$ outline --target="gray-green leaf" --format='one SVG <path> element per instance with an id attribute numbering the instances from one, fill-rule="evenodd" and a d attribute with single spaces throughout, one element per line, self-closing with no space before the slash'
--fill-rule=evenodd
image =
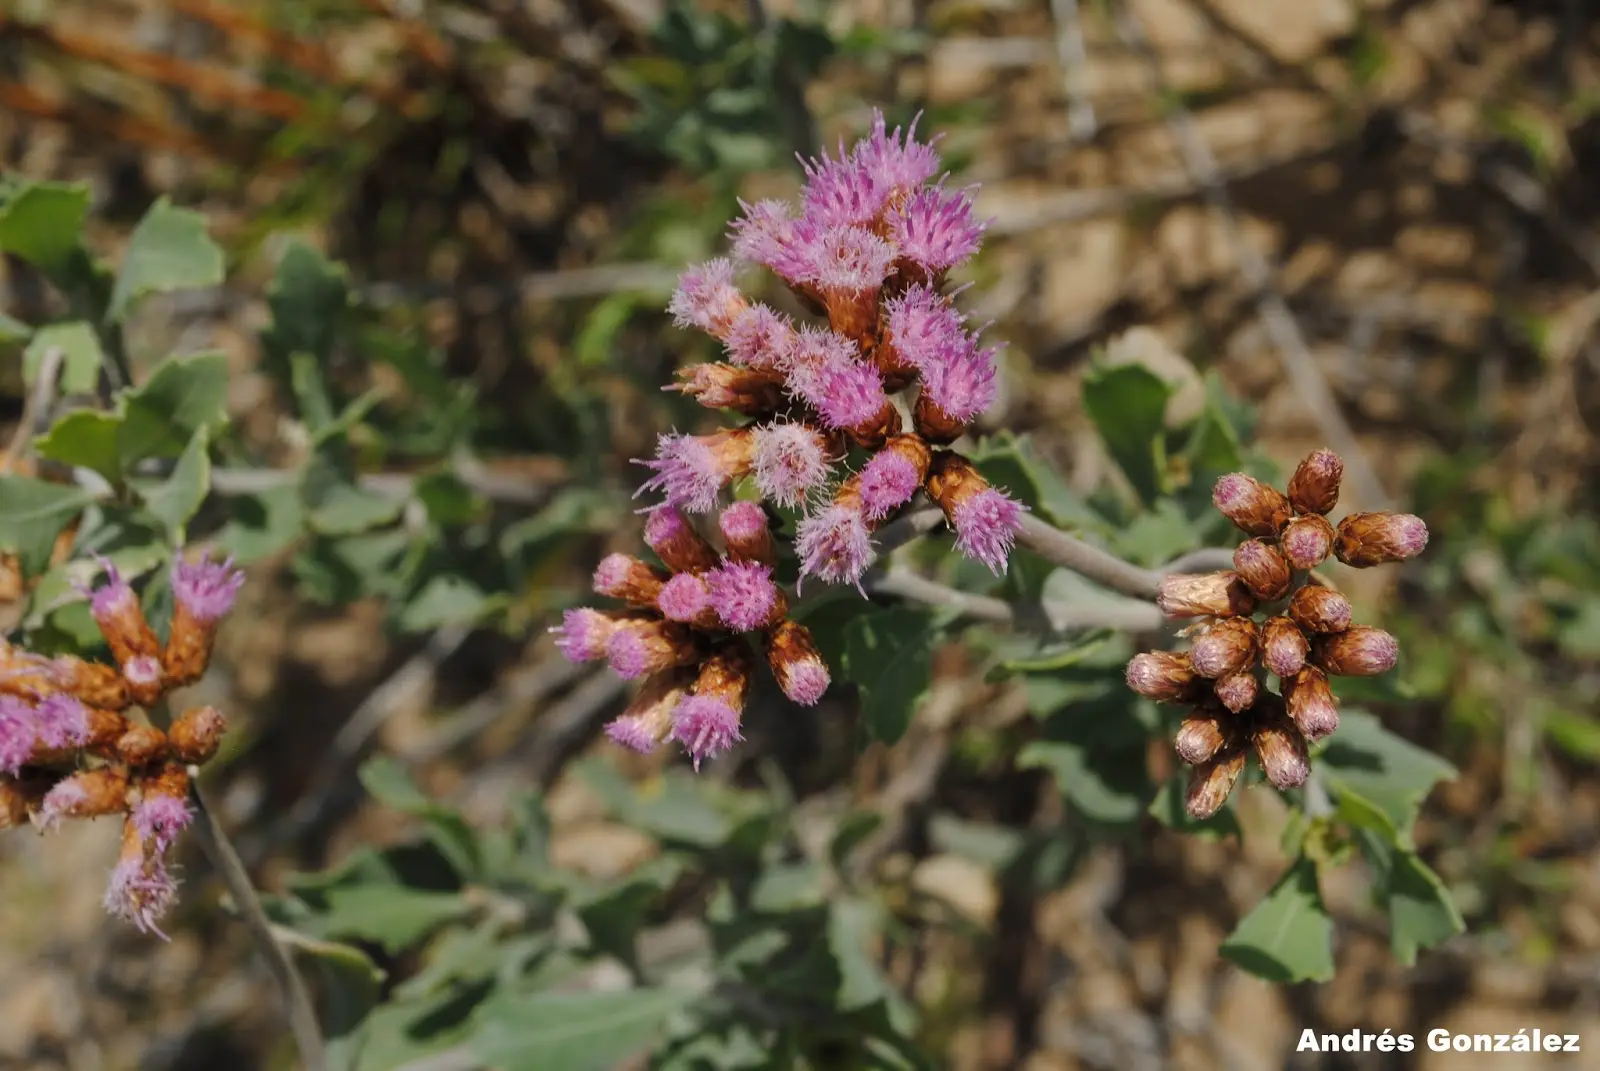
<path id="1" fill-rule="evenodd" d="M 204 217 L 193 211 L 174 207 L 163 197 L 154 204 L 137 226 L 131 236 L 115 281 L 108 311 L 109 320 L 120 321 L 138 298 L 149 293 L 201 288 L 220 284 L 224 277 L 224 253 L 207 235 Z"/>
<path id="2" fill-rule="evenodd" d="M 932 616 L 921 610 L 901 607 L 873 613 L 864 612 L 853 618 L 844 629 L 842 663 L 848 679 L 858 685 L 862 718 L 868 738 L 892 744 L 900 739 L 910 724 L 911 716 L 929 686 L 931 672 Z"/>
<path id="3" fill-rule="evenodd" d="M 85 322 L 76 321 L 43 326 L 36 331 L 24 353 L 24 378 L 29 387 L 35 383 L 46 353 L 54 347 L 62 351 L 60 390 L 62 394 L 85 394 L 95 391 L 104 357 L 99 339 L 91 325 Z"/>
<path id="4" fill-rule="evenodd" d="M 0 549 L 17 554 L 25 575 L 37 574 L 47 565 L 58 533 L 94 500 L 93 494 L 82 487 L 56 484 L 26 477 L 0 475 Z"/>
<path id="5" fill-rule="evenodd" d="M 202 426 L 193 436 L 168 477 L 160 481 L 142 481 L 136 486 L 147 510 L 164 524 L 174 545 L 181 545 L 185 540 L 186 527 L 204 500 L 210 485 L 209 432 Z"/>
<path id="6" fill-rule="evenodd" d="M 502 994 L 483 1008 L 480 1027 L 471 1045 L 479 1060 L 502 1071 L 609 1071 L 650 1047 L 669 1017 L 692 1001 L 694 993 L 679 988 L 649 987 L 620 992 Z"/>
<path id="7" fill-rule="evenodd" d="M 1221 947 L 1222 954 L 1249 972 L 1274 982 L 1326 981 L 1334 975 L 1332 943 L 1333 924 L 1321 900 L 1314 861 L 1301 856 L 1257 906 L 1243 918 Z"/>

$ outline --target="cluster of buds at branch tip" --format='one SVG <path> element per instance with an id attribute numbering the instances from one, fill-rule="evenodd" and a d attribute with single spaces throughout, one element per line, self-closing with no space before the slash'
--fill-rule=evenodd
<path id="1" fill-rule="evenodd" d="M 775 549 L 768 512 L 756 502 L 735 502 L 720 512 L 718 526 L 723 549 L 719 552 L 687 515 L 674 506 L 659 506 L 646 517 L 645 540 L 665 569 L 624 554 L 608 555 L 594 572 L 593 589 L 626 605 L 615 609 L 580 607 L 566 612 L 562 624 L 553 628 L 558 648 L 573 662 L 606 660 L 619 676 L 644 682 L 624 712 L 606 727 L 611 740 L 644 754 L 668 739 L 683 744 L 698 770 L 701 761 L 726 751 L 741 738 L 742 714 L 758 662 L 750 641 L 754 638 L 782 691 L 795 703 L 808 706 L 818 702 L 830 683 L 829 671 L 805 627 L 788 619 L 789 599 L 774 580 Z"/>
<path id="2" fill-rule="evenodd" d="M 1387 512 L 1350 514 L 1335 526 L 1326 516 L 1337 504 L 1344 463 L 1326 448 L 1308 454 L 1290 479 L 1286 494 L 1244 473 L 1232 473 L 1219 479 L 1213 491 L 1214 506 L 1249 537 L 1236 548 L 1231 571 L 1165 577 L 1156 603 L 1168 616 L 1199 618 L 1188 653 L 1155 651 L 1137 655 L 1127 666 L 1126 681 L 1133 691 L 1152 700 L 1191 707 L 1174 740 L 1180 759 L 1194 767 L 1186 808 L 1196 818 L 1210 817 L 1225 803 L 1252 752 L 1269 781 L 1282 790 L 1302 785 L 1310 772 L 1309 745 L 1336 731 L 1339 708 L 1329 683 L 1330 676 L 1372 676 L 1391 670 L 1399 657 L 1396 638 L 1380 629 L 1353 624 L 1350 601 L 1310 573 L 1331 556 L 1349 566 L 1364 567 L 1406 560 L 1423 552 L 1429 539 L 1426 524 L 1414 515 Z M 1266 674 L 1277 680 L 1277 692 L 1269 689 Z"/>
<path id="3" fill-rule="evenodd" d="M 914 129 L 890 131 L 879 113 L 870 134 L 851 148 L 807 162 L 798 207 L 775 200 L 746 205 L 731 228 L 732 254 L 684 271 L 668 308 L 678 325 L 708 332 L 724 346 L 726 360 L 681 370 L 673 387 L 705 405 L 750 418 L 746 425 L 705 435 L 663 434 L 641 492 L 660 494 L 665 504 L 694 514 L 714 511 L 730 484 L 747 479 L 762 497 L 783 509 L 803 509 L 795 537 L 801 577 L 857 585 L 874 558 L 873 533 L 924 492 L 941 507 L 956 535 L 956 549 L 998 573 L 1004 571 L 1020 525 L 1021 504 L 984 482 L 968 462 L 947 450 L 995 400 L 998 347 L 984 344 L 946 286 L 947 274 L 977 253 L 987 224 L 973 216 L 973 190 L 946 188 L 934 144 L 917 141 Z M 770 269 L 823 323 L 800 323 L 743 293 L 736 279 L 742 264 Z M 851 446 L 870 455 L 852 475 L 834 470 Z M 902 410 L 893 397 L 914 390 Z"/>
<path id="4" fill-rule="evenodd" d="M 169 858 L 176 840 L 194 815 L 188 800 L 190 770 L 212 760 L 227 726 L 222 715 L 210 705 L 188 710 L 163 729 L 138 712 L 163 702 L 171 689 L 199 680 L 207 667 L 218 625 L 231 610 L 244 576 L 229 562 L 216 563 L 206 555 L 194 562 L 176 561 L 170 574 L 175 611 L 164 644 L 146 618 L 138 595 L 109 561 L 101 560 L 105 580 L 96 590 L 84 589 L 93 617 L 116 663 L 112 666 L 67 655 L 51 659 L 2 643 L 0 650 L 0 826 L 29 822 L 45 833 L 67 820 L 122 816 L 122 847 L 103 900 L 107 911 L 159 935 L 159 923 L 176 898 L 178 885 Z"/>

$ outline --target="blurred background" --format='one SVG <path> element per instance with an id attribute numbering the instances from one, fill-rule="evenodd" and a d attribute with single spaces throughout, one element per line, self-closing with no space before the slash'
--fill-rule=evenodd
<path id="1" fill-rule="evenodd" d="M 935 1067 L 991 1069 L 1491 1066 L 1492 1055 L 1295 1055 L 1300 1030 L 1564 1030 L 1600 1047 L 1600 19 L 1586 0 L 750 0 L 0 0 L 0 159 L 13 175 L 89 184 L 91 245 L 111 258 L 157 197 L 200 211 L 228 258 L 225 284 L 151 299 L 126 328 L 135 371 L 171 351 L 225 352 L 231 428 L 203 530 L 248 562 L 250 581 L 203 692 L 235 726 L 211 791 L 260 887 L 291 896 L 280 917 L 318 937 L 351 937 L 394 1024 L 347 1067 L 569 1067 L 475 1051 L 473 939 L 532 931 L 468 888 L 396 922 L 331 923 L 313 878 L 443 820 L 385 782 L 408 776 L 469 829 L 494 828 L 537 792 L 542 849 L 562 888 L 631 881 L 605 903 L 645 945 L 693 944 L 714 883 L 752 859 L 783 867 L 764 911 L 812 909 L 832 894 L 776 887 L 804 860 L 852 849 L 835 877 L 882 909 L 858 934 L 830 914 L 827 940 L 861 946 L 918 1020 L 902 1031 Z M 625 698 L 621 683 L 562 663 L 545 632 L 604 553 L 638 546 L 630 495 L 657 431 L 716 423 L 658 387 L 709 345 L 672 327 L 662 308 L 682 265 L 717 254 L 738 201 L 793 192 L 796 154 L 862 134 L 875 106 L 931 135 L 993 223 L 964 301 L 1007 345 L 1002 399 L 980 425 L 1050 471 L 1057 519 L 1123 478 L 1083 405 L 1082 381 L 1097 350 L 1118 336 L 1174 388 L 1164 419 L 1181 426 L 1221 391 L 1257 455 L 1285 470 L 1346 427 L 1393 502 L 1425 516 L 1434 538 L 1424 559 L 1359 579 L 1363 616 L 1399 634 L 1407 652 L 1396 684 L 1362 697 L 1393 731 L 1444 756 L 1458 769 L 1426 801 L 1414 835 L 1468 927 L 1409 966 L 1394 960 L 1360 865 L 1325 871 L 1322 891 L 1337 928 L 1333 979 L 1284 986 L 1221 959 L 1218 944 L 1283 873 L 1282 808 L 1256 788 L 1236 805 L 1243 838 L 1190 837 L 1136 811 L 1113 835 L 1088 822 L 1061 770 L 1015 761 L 1037 733 L 1035 689 L 991 674 L 996 641 L 948 632 L 905 737 L 857 750 L 855 697 L 845 688 L 803 714 L 764 695 L 741 750 L 701 779 L 737 815 L 784 813 L 784 829 L 713 817 L 672 758 L 621 756 L 597 735 Z M 164 944 L 105 918 L 99 901 L 116 831 L 83 823 L 46 842 L 19 828 L 0 838 L 0 1067 L 266 1070 L 296 1066 L 269 979 L 197 851 L 187 859 L 185 900 Z M 337 522 L 286 516 L 277 478 L 318 454 L 306 413 L 364 398 L 340 456 L 364 498 Z M 823 1025 L 764 1006 L 763 1057 L 682 1056 L 680 1067 L 901 1067 L 816 1042 Z M 0 309 L 28 324 L 59 314 L 56 295 L 11 260 Z M 1222 535 L 1154 510 L 1141 514 L 1148 563 Z M 299 346 L 322 359 L 314 390 L 281 344 L 283 329 L 333 315 L 338 331 Z M 12 346 L 2 407 L 14 424 L 25 396 Z"/>

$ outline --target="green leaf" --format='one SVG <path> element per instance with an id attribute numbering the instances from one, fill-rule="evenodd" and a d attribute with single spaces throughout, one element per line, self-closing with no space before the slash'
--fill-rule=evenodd
<path id="1" fill-rule="evenodd" d="M 448 471 L 437 471 L 421 475 L 415 481 L 413 494 L 424 506 L 432 522 L 441 526 L 464 525 L 480 519 L 488 508 L 486 500 L 456 475 Z"/>
<path id="2" fill-rule="evenodd" d="M 476 834 L 459 812 L 424 795 L 398 761 L 388 756 L 378 756 L 363 764 L 358 773 L 361 782 L 374 799 L 388 807 L 421 819 L 429 830 L 429 839 L 450 862 L 462 881 L 478 880 L 482 871 L 482 855 Z"/>
<path id="3" fill-rule="evenodd" d="M 1374 871 L 1373 895 L 1389 914 L 1392 951 L 1397 961 L 1406 967 L 1414 966 L 1419 949 L 1437 946 L 1465 930 L 1464 921 L 1442 881 L 1414 852 L 1401 850 L 1379 834 L 1362 829 L 1358 834 L 1359 845 Z"/>
<path id="4" fill-rule="evenodd" d="M 0 476 L 0 549 L 17 554 L 24 575 L 36 575 L 48 564 L 55 541 L 60 532 L 94 500 L 93 493 L 81 487 L 50 483 L 37 479 L 15 476 Z"/>
<path id="5" fill-rule="evenodd" d="M 1448 762 L 1388 731 L 1375 717 L 1360 711 L 1347 711 L 1341 715 L 1340 728 L 1317 759 L 1341 815 L 1357 827 L 1372 829 L 1406 850 L 1412 848 L 1412 828 L 1422 801 L 1438 781 L 1453 779 L 1458 773 Z"/>
<path id="6" fill-rule="evenodd" d="M 1173 388 L 1152 372 L 1136 365 L 1093 368 L 1085 378 L 1083 388 L 1084 404 L 1110 454 L 1144 502 L 1149 503 L 1168 490 L 1165 449 L 1165 409 Z"/>
<path id="7" fill-rule="evenodd" d="M 65 184 L 44 182 L 15 184 L 8 182 L 0 187 L 0 251 L 11 253 L 35 265 L 59 282 L 68 274 L 74 254 L 80 249 L 83 225 L 90 203 L 89 187 L 83 183 Z"/>
<path id="8" fill-rule="evenodd" d="M 671 770 L 659 778 L 636 787 L 626 780 L 614 766 L 607 761 L 596 759 L 577 763 L 577 774 L 598 794 L 614 817 L 664 841 L 704 849 L 716 848 L 727 841 L 732 831 L 731 821 L 707 799 L 704 783 L 683 771 Z"/>
<path id="9" fill-rule="evenodd" d="M 331 1043 L 344 1037 L 356 1029 L 367 1014 L 380 1000 L 385 973 L 360 949 L 342 943 L 323 940 L 283 927 L 278 930 L 279 940 L 295 952 L 302 971 L 311 974 L 319 983 L 322 1026 Z"/>
<path id="10" fill-rule="evenodd" d="M 491 597 L 484 588 L 467 577 L 455 573 L 439 572 L 424 578 L 415 592 L 398 607 L 394 620 L 399 628 L 407 632 L 421 632 L 452 625 L 473 623 L 484 619 L 491 611 L 508 603 L 510 597 L 501 593 Z"/>
<path id="11" fill-rule="evenodd" d="M 1017 756 L 1018 767 L 1044 767 L 1051 771 L 1063 796 L 1088 820 L 1126 833 L 1142 817 L 1156 793 L 1147 769 L 1146 757 L 1148 730 L 1137 716 L 1138 706 L 1126 689 L 1116 688 L 1097 695 L 1083 695 L 1051 715 L 1044 724 L 1049 738 L 1028 743 Z"/>
<path id="12" fill-rule="evenodd" d="M 9 346 L 16 343 L 25 342 L 32 336 L 33 328 L 0 310 L 0 345 Z"/>
<path id="13" fill-rule="evenodd" d="M 203 502 L 210 486 L 209 432 L 204 426 L 196 431 L 168 477 L 161 481 L 139 481 L 134 486 L 140 494 L 146 509 L 163 523 L 174 545 L 183 545 L 187 526 Z"/>
<path id="14" fill-rule="evenodd" d="M 262 346 L 270 359 L 287 364 L 292 354 L 303 353 L 324 362 L 332 352 L 350 304 L 348 283 L 343 267 L 328 260 L 303 241 L 295 240 L 288 245 L 279 261 L 267 295 L 273 323 L 261 333 Z"/>
<path id="15" fill-rule="evenodd" d="M 63 416 L 43 435 L 35 439 L 35 448 L 40 456 L 66 465 L 90 469 L 115 484 L 121 480 L 118 438 L 123 419 L 120 415 L 89 409 L 78 409 Z"/>
<path id="16" fill-rule="evenodd" d="M 647 987 L 621 992 L 502 994 L 484 1006 L 471 1048 L 480 1061 L 501 1071 L 611 1071 L 649 1048 L 671 1015 L 688 1005 L 695 995 L 685 988 Z"/>
<path id="17" fill-rule="evenodd" d="M 308 462 L 302 476 L 302 495 L 310 528 L 322 534 L 336 536 L 357 534 L 393 522 L 403 510 L 404 504 L 401 500 L 361 488 L 327 458 L 317 455 Z"/>
<path id="18" fill-rule="evenodd" d="M 61 394 L 91 394 L 97 387 L 104 357 L 98 336 L 87 322 L 76 321 L 43 326 L 36 331 L 24 353 L 24 378 L 29 387 L 35 383 L 47 352 L 58 347 L 62 353 L 59 387 Z"/>
<path id="19" fill-rule="evenodd" d="M 472 909 L 462 896 L 456 893 L 419 890 L 403 886 L 356 885 L 328 890 L 325 897 L 326 913 L 321 917 L 320 928 L 326 936 L 372 941 L 393 955 L 404 951 L 441 926 L 467 915 Z"/>
<path id="20" fill-rule="evenodd" d="M 847 678 L 859 687 L 863 727 L 868 738 L 892 744 L 902 737 L 931 680 L 932 616 L 922 610 L 902 607 L 879 612 L 862 612 L 845 626 L 842 659 Z"/>
<path id="21" fill-rule="evenodd" d="M 222 352 L 169 357 L 155 368 L 144 383 L 123 395 L 121 410 L 124 419 L 119 432 L 119 450 L 124 470 L 147 458 L 178 458 L 188 447 L 196 432 L 204 428 L 214 436 L 227 424 L 226 402 L 229 377 L 228 360 Z"/>
<path id="22" fill-rule="evenodd" d="M 227 499 L 229 518 L 213 538 L 219 552 L 235 557 L 238 562 L 245 564 L 274 554 L 286 548 L 302 534 L 307 519 L 299 486 L 295 483 L 288 483 L 253 494 L 232 496 Z"/>
<path id="23" fill-rule="evenodd" d="M 207 235 L 204 217 L 195 212 L 174 207 L 163 197 L 153 205 L 131 234 L 114 286 L 107 315 L 111 321 L 120 321 L 137 299 L 149 293 L 202 288 L 220 284 L 224 277 L 224 253 Z"/>
<path id="24" fill-rule="evenodd" d="M 1334 965 L 1332 946 L 1333 924 L 1321 900 L 1315 864 L 1304 856 L 1297 860 L 1264 899 L 1244 917 L 1220 948 L 1222 955 L 1259 977 L 1275 982 L 1326 981 L 1333 977 Z"/>

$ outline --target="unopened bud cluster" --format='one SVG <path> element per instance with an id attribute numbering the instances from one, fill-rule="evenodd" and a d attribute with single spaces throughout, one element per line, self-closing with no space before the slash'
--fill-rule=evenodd
<path id="1" fill-rule="evenodd" d="M 1416 516 L 1391 512 L 1350 514 L 1335 526 L 1326 516 L 1336 505 L 1344 466 L 1337 454 L 1323 448 L 1308 455 L 1294 472 L 1285 494 L 1241 472 L 1219 478 L 1213 493 L 1214 505 L 1250 538 L 1236 548 L 1233 569 L 1202 575 L 1169 575 L 1161 586 L 1157 603 L 1167 615 L 1201 619 L 1187 653 L 1158 651 L 1137 655 L 1126 668 L 1129 687 L 1147 698 L 1191 706 L 1175 740 L 1178 756 L 1195 767 L 1187 799 L 1188 812 L 1197 819 L 1211 816 L 1226 802 L 1252 751 L 1269 781 L 1283 790 L 1303 784 L 1310 772 L 1308 745 L 1333 733 L 1338 723 L 1338 704 L 1330 686 L 1329 676 L 1374 676 L 1393 668 L 1399 651 L 1395 637 L 1379 629 L 1353 623 L 1350 601 L 1310 573 L 1331 556 L 1348 565 L 1361 568 L 1409 559 L 1423 552 L 1429 539 L 1426 524 Z M 1267 675 L 1277 679 L 1278 691 L 1268 689 Z"/>
<path id="2" fill-rule="evenodd" d="M 999 573 L 1005 568 L 1018 528 L 1022 505 L 988 484 L 969 462 L 948 448 L 996 398 L 996 347 L 984 345 L 946 290 L 947 273 L 977 253 L 986 224 L 974 219 L 971 191 L 946 189 L 935 149 L 875 116 L 873 132 L 848 152 L 808 162 L 798 210 L 778 200 L 747 205 L 732 227 L 733 259 L 715 259 L 685 272 L 669 307 L 680 325 L 705 331 L 722 342 L 727 360 L 684 369 L 676 387 L 710 408 L 729 409 L 751 419 L 743 426 L 702 436 L 662 435 L 644 491 L 661 492 L 666 504 L 695 514 L 714 510 L 724 487 L 745 478 L 774 505 L 804 510 L 795 534 L 801 574 L 832 583 L 857 583 L 873 559 L 872 533 L 923 492 L 944 511 L 961 552 Z M 802 323 L 741 293 L 735 279 L 739 263 L 769 268 L 822 323 Z M 867 455 L 856 471 L 842 477 L 835 471 L 850 446 Z M 916 391 L 900 408 L 895 396 Z"/>
<path id="3" fill-rule="evenodd" d="M 620 677 L 645 681 L 627 709 L 606 728 L 611 740 L 645 754 L 668 738 L 682 743 L 696 764 L 727 749 L 741 737 L 742 714 L 757 662 L 747 637 L 755 637 L 780 688 L 795 703 L 814 706 L 830 684 L 830 674 L 806 627 L 788 619 L 788 600 L 772 575 L 777 556 L 769 515 L 760 504 L 747 501 L 730 504 L 718 515 L 720 553 L 681 510 L 668 504 L 648 513 L 644 538 L 666 569 L 625 554 L 612 554 L 601 561 L 592 579 L 595 592 L 621 602 L 621 608 L 605 610 L 585 607 L 568 611 L 555 631 L 559 648 L 574 662 L 605 659 Z"/>
<path id="4" fill-rule="evenodd" d="M 122 846 L 103 900 L 107 911 L 152 932 L 176 898 L 177 884 L 169 863 L 171 848 L 192 817 L 189 796 L 190 769 L 214 757 L 226 726 L 222 715 L 209 705 L 188 710 L 163 730 L 136 711 L 160 703 L 172 688 L 194 683 L 206 670 L 218 625 L 231 609 L 244 576 L 230 564 L 202 560 L 175 564 L 171 576 L 175 612 L 164 644 L 146 620 L 137 594 L 106 561 L 104 584 L 89 594 L 92 615 L 112 654 L 115 666 L 68 656 L 49 658 L 0 642 L 0 828 L 31 822 L 44 833 L 66 820 L 122 816 Z"/>

